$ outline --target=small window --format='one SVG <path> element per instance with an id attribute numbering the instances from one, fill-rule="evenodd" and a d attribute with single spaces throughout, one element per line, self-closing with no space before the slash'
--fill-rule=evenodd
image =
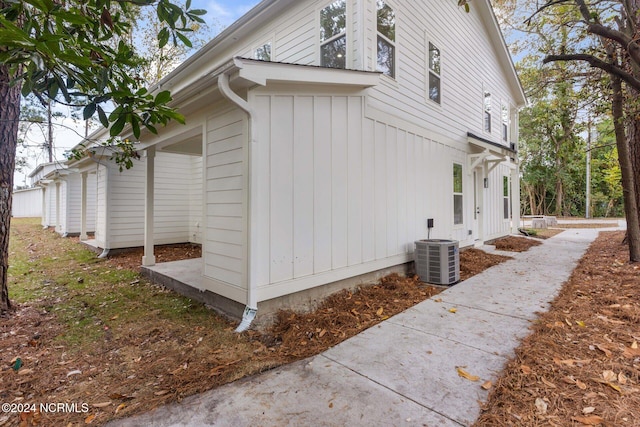
<path id="1" fill-rule="evenodd" d="M 431 100 L 440 104 L 441 102 L 441 87 L 440 83 L 441 65 L 441 59 L 440 50 L 431 43 L 429 41 L 429 80 L 428 95 Z"/>
<path id="2" fill-rule="evenodd" d="M 462 164 L 453 164 L 453 191 L 454 213 L 454 225 L 463 224 L 463 181 Z"/>
<path id="3" fill-rule="evenodd" d="M 504 219 L 509 219 L 510 217 L 510 198 L 509 196 L 510 192 L 509 177 L 507 176 L 503 176 L 503 205 Z"/>
<path id="4" fill-rule="evenodd" d="M 503 141 L 508 142 L 509 136 L 509 116 L 508 107 L 504 104 L 502 104 L 501 109 L 502 129 L 502 133 Z"/>
<path id="5" fill-rule="evenodd" d="M 255 49 L 254 54 L 254 58 L 258 60 L 267 61 L 271 61 L 271 43 L 269 42 Z"/>
<path id="6" fill-rule="evenodd" d="M 395 11 L 387 4 L 381 0 L 377 0 L 377 69 L 390 77 L 395 77 Z"/>
<path id="7" fill-rule="evenodd" d="M 320 58 L 321 66 L 332 68 L 346 68 L 346 0 L 340 0 L 332 3 L 320 11 Z"/>
<path id="8" fill-rule="evenodd" d="M 491 93 L 487 91 L 484 91 L 484 128 L 485 132 L 491 133 L 492 128 L 491 127 Z"/>

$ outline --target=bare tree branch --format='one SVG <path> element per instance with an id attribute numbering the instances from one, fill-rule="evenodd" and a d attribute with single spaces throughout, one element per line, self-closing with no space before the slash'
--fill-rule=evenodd
<path id="1" fill-rule="evenodd" d="M 624 49 L 628 52 L 630 57 L 635 63 L 640 64 L 640 45 L 638 45 L 637 41 L 620 31 L 614 30 L 603 25 L 599 24 L 589 24 L 587 28 L 588 32 L 605 38 L 617 42 Z"/>
<path id="2" fill-rule="evenodd" d="M 532 22 L 531 21 L 535 16 L 543 11 L 548 8 L 559 4 L 567 3 L 572 1 L 574 0 L 551 0 L 539 8 L 528 18 L 523 22 L 528 25 Z"/>
<path id="3" fill-rule="evenodd" d="M 612 64 L 606 62 L 592 55 L 584 54 L 564 54 L 562 55 L 549 55 L 543 59 L 543 63 L 546 64 L 551 62 L 566 61 L 583 61 L 589 63 L 591 67 L 598 68 L 610 74 L 618 77 L 630 86 L 640 91 L 640 80 L 629 73 Z"/>

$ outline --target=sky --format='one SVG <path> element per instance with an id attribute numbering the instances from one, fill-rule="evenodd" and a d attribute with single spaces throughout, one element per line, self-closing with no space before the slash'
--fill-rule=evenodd
<path id="1" fill-rule="evenodd" d="M 260 2 L 257 0 L 192 0 L 192 9 L 204 9 L 209 11 L 204 17 L 212 31 L 211 38 L 230 25 Z M 81 137 L 84 133 L 84 122 L 75 123 L 72 119 L 55 119 L 57 124 L 55 128 L 54 149 L 55 161 L 63 162 L 65 160 L 64 153 L 69 149 L 81 142 Z M 36 147 L 44 141 L 41 129 L 34 127 L 27 136 L 26 141 L 31 147 L 22 153 L 27 159 L 27 166 L 20 171 L 16 171 L 14 178 L 15 187 L 29 185 L 28 174 L 39 164 L 48 162 L 47 155 Z"/>

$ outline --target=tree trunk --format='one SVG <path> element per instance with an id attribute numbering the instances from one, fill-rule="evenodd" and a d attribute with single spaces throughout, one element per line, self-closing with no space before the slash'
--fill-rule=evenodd
<path id="1" fill-rule="evenodd" d="M 629 146 L 633 144 L 640 144 L 640 140 L 633 141 L 629 139 L 630 135 L 625 135 L 623 101 L 624 103 L 621 80 L 615 76 L 611 76 L 612 82 L 612 111 L 616 141 L 621 172 L 625 209 L 627 224 L 627 235 L 631 262 L 636 262 L 640 261 L 640 222 L 638 212 L 638 203 L 635 179 L 630 150 Z M 635 133 L 634 138 L 640 137 L 640 133 Z"/>
<path id="2" fill-rule="evenodd" d="M 12 74 L 7 66 L 0 66 L 0 313 L 8 311 L 11 307 L 8 292 L 8 278 L 7 273 L 8 267 L 9 239 L 12 204 L 13 183 L 20 108 L 20 84 L 10 85 Z"/>

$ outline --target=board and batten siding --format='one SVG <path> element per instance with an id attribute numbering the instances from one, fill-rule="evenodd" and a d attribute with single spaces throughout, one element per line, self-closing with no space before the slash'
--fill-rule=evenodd
<path id="1" fill-rule="evenodd" d="M 255 274 L 259 301 L 273 298 L 412 260 L 414 241 L 427 237 L 426 218 L 435 218 L 436 227 L 430 237 L 468 240 L 468 229 L 453 226 L 452 189 L 452 170 L 454 161 L 465 165 L 467 153 L 429 137 L 427 130 L 403 129 L 400 125 L 366 117 L 365 95 L 271 92 L 258 89 L 249 97 L 258 118 L 257 133 L 261 138 L 257 144 L 257 164 L 252 165 L 252 173 L 258 174 L 258 187 L 252 194 L 253 212 L 259 213 L 251 238 L 257 240 L 251 261 Z M 470 197 L 471 185 L 467 185 Z"/>
<path id="2" fill-rule="evenodd" d="M 246 302 L 246 249 L 247 241 L 246 218 L 246 154 L 245 146 L 248 134 L 246 114 L 237 109 L 228 109 L 220 108 L 220 113 L 207 119 L 206 132 L 205 185 L 204 189 L 207 216 L 203 239 L 204 276 L 206 280 L 205 288 L 235 301 Z"/>
<path id="3" fill-rule="evenodd" d="M 12 209 L 12 216 L 17 218 L 20 217 L 42 217 L 43 213 L 43 207 L 42 203 L 43 201 L 42 188 L 38 187 L 20 190 L 16 190 L 13 194 Z"/>

